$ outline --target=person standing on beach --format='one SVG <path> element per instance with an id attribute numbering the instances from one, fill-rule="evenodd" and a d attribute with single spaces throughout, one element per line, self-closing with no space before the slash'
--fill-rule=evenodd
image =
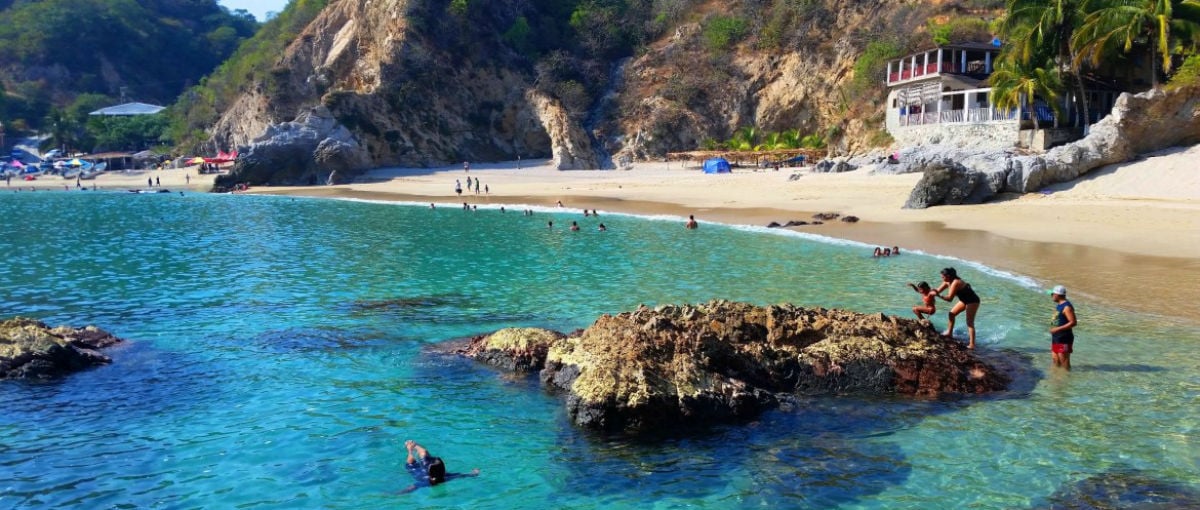
<path id="1" fill-rule="evenodd" d="M 464 161 L 463 165 L 464 171 L 465 172 L 469 172 L 469 167 L 470 169 L 469 162 Z"/>
<path id="2" fill-rule="evenodd" d="M 1053 366 L 1063 368 L 1070 372 L 1070 356 L 1073 351 L 1073 344 L 1074 338 L 1073 329 L 1077 324 L 1077 320 L 1074 307 L 1066 297 L 1067 292 L 1065 286 L 1058 285 L 1049 291 L 1055 306 L 1056 311 L 1050 328 Z"/>
<path id="3" fill-rule="evenodd" d="M 156 176 L 155 179 L 155 186 L 157 187 L 161 187 L 161 183 L 160 178 Z"/>
<path id="4" fill-rule="evenodd" d="M 698 228 L 698 224 L 696 220 L 694 219 L 694 215 L 689 215 L 689 219 L 685 226 L 686 229 L 696 229 Z"/>
<path id="5" fill-rule="evenodd" d="M 152 188 L 153 186 L 153 182 L 152 178 L 148 177 L 148 188 Z"/>
<path id="6" fill-rule="evenodd" d="M 456 179 L 455 190 L 456 194 L 461 197 L 462 191 L 461 181 Z"/>
<path id="7" fill-rule="evenodd" d="M 938 296 L 948 302 L 958 297 L 959 301 L 949 312 L 947 329 L 942 335 L 952 337 L 956 316 L 965 311 L 969 338 L 968 349 L 974 349 L 976 345 L 976 333 L 974 320 L 981 301 L 978 295 L 974 292 L 969 283 L 959 278 L 954 268 L 948 267 L 943 269 L 940 273 L 943 281 L 934 292 Z M 949 289 L 947 296 L 941 296 L 941 291 Z"/>

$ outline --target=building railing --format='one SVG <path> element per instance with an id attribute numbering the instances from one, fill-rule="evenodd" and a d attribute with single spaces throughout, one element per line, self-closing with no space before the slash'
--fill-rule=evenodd
<path id="1" fill-rule="evenodd" d="M 935 124 L 977 123 L 1017 120 L 1016 110 L 1008 110 L 992 108 L 974 108 L 970 109 L 961 109 L 924 112 L 904 113 L 899 116 L 899 126 L 913 126 Z M 1022 117 L 1027 118 L 1027 112 L 1022 112 Z"/>
<path id="2" fill-rule="evenodd" d="M 950 73 L 957 73 L 973 75 L 988 74 L 985 63 L 977 61 L 967 62 L 965 69 L 960 69 L 962 65 L 952 62 L 943 62 L 940 72 L 937 62 L 932 62 L 926 65 L 919 65 L 914 68 L 906 68 L 900 71 L 892 72 L 887 76 L 887 84 L 890 85 L 908 80 L 936 74 L 941 72 Z"/>

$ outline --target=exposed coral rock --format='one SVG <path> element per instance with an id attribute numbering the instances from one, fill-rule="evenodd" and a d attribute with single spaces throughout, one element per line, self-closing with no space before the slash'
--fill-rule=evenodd
<path id="1" fill-rule="evenodd" d="M 600 317 L 591 327 L 567 337 L 543 330 L 506 330 L 474 339 L 462 353 L 493 365 L 520 370 L 534 370 L 544 357 L 545 368 L 539 374 L 544 385 L 565 392 L 568 411 L 575 423 L 588 428 L 642 433 L 685 424 L 691 425 L 752 417 L 796 393 L 819 394 L 854 392 L 925 395 L 980 393 L 1004 389 L 1009 377 L 980 360 L 958 343 L 941 337 L 926 323 L 877 314 L 869 315 L 838 310 L 808 309 L 787 305 L 764 306 L 718 301 L 700 305 L 665 306 Z"/>
<path id="2" fill-rule="evenodd" d="M 513 371 L 526 373 L 542 370 L 550 346 L 564 338 L 562 334 L 554 331 L 536 328 L 506 328 L 487 335 L 473 337 L 468 345 L 460 354 L 491 365 Z"/>
<path id="3" fill-rule="evenodd" d="M 62 326 L 53 329 L 36 320 L 17 317 L 0 322 L 0 379 L 13 378 L 48 378 L 81 370 L 94 365 L 111 363 L 111 359 L 97 351 L 124 341 L 93 326 L 78 328 Z"/>

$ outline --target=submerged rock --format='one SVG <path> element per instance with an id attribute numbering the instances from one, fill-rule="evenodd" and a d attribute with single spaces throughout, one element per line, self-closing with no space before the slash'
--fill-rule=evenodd
<path id="1" fill-rule="evenodd" d="M 569 415 L 577 425 L 594 429 L 642 433 L 674 426 L 751 418 L 795 394 L 873 393 L 933 396 L 990 392 L 1004 389 L 1010 379 L 953 340 L 943 338 L 926 323 L 877 314 L 869 315 L 839 310 L 809 309 L 788 305 L 759 306 L 722 301 L 699 305 L 663 306 L 601 317 L 590 327 L 573 335 L 556 337 L 538 329 L 535 342 L 507 333 L 478 338 L 465 354 L 497 366 L 537 367 L 538 351 L 545 345 L 545 367 L 539 376 L 546 387 L 565 392 Z"/>
<path id="2" fill-rule="evenodd" d="M 50 328 L 43 323 L 33 319 L 17 317 L 0 322 L 0 379 L 19 378 L 50 378 L 85 369 L 91 366 L 110 363 L 111 359 L 97 351 L 124 341 L 94 326 L 75 328 L 64 326 Z"/>

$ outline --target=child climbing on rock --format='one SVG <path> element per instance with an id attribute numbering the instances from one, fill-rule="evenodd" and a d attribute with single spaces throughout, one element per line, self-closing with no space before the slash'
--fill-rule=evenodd
<path id="1" fill-rule="evenodd" d="M 925 320 L 924 314 L 931 316 L 936 312 L 935 300 L 936 294 L 927 282 L 922 281 L 917 284 L 908 283 L 909 287 L 922 296 L 923 305 L 911 308 L 919 320 Z"/>

